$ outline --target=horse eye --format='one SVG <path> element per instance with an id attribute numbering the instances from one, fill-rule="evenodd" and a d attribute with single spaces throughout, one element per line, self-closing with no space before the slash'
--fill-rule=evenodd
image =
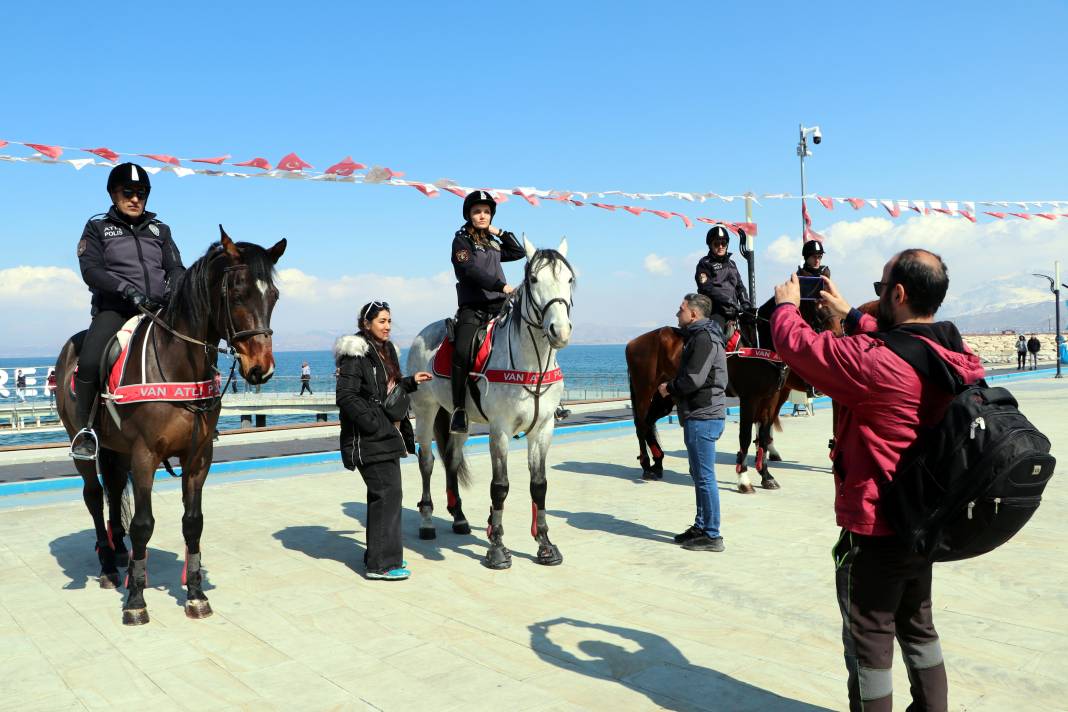
<path id="1" fill-rule="evenodd" d="M 538 282 L 538 278 L 536 277 L 531 277 L 531 280 L 530 280 L 532 284 L 536 284 Z"/>

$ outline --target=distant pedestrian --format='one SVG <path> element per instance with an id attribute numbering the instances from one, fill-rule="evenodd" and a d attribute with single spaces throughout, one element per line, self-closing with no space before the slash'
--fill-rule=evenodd
<path id="1" fill-rule="evenodd" d="M 300 381 L 301 379 L 301 392 L 297 395 L 302 396 L 306 390 L 310 394 L 314 395 L 310 385 L 311 379 L 311 370 L 309 365 L 306 361 L 302 363 Z"/>
<path id="2" fill-rule="evenodd" d="M 1020 370 L 1024 369 L 1026 365 L 1027 353 L 1028 352 L 1027 345 L 1027 341 L 1024 335 L 1020 334 L 1016 344 L 1016 349 L 1018 360 L 1018 364 L 1017 369 Z"/>
<path id="3" fill-rule="evenodd" d="M 720 505 L 715 470 L 715 445 L 724 430 L 726 409 L 724 392 L 727 381 L 724 335 L 718 323 L 711 319 L 713 304 L 708 296 L 701 294 L 689 294 L 684 297 L 677 313 L 679 327 L 684 331 L 684 345 L 679 369 L 674 380 L 660 384 L 658 389 L 661 396 L 674 398 L 683 429 L 690 469 L 696 492 L 697 510 L 694 524 L 673 539 L 687 550 L 720 552 L 725 549 L 720 530 Z"/>
<path id="4" fill-rule="evenodd" d="M 1037 361 L 1041 346 L 1041 343 L 1039 339 L 1032 334 L 1027 343 L 1027 349 L 1030 355 L 1031 370 L 1037 370 Z"/>
<path id="5" fill-rule="evenodd" d="M 55 406 L 55 393 L 57 386 L 57 379 L 54 368 L 50 368 L 47 376 L 46 387 L 50 401 L 50 406 Z"/>
<path id="6" fill-rule="evenodd" d="M 20 402 L 25 402 L 26 398 L 25 396 L 26 384 L 26 377 L 24 373 L 21 369 L 17 369 L 16 374 L 16 394 Z"/>

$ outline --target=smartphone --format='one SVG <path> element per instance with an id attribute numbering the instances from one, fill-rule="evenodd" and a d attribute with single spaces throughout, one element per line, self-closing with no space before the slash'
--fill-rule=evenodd
<path id="1" fill-rule="evenodd" d="M 820 293 L 824 288 L 824 281 L 823 277 L 798 276 L 798 280 L 800 285 L 800 299 L 804 301 L 814 301 L 820 299 Z"/>

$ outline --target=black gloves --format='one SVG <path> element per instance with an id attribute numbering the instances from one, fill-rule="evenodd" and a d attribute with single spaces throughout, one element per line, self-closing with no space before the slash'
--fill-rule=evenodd
<path id="1" fill-rule="evenodd" d="M 135 306 L 138 307 L 145 306 L 148 301 L 148 297 L 135 287 L 131 285 L 126 285 L 121 294 Z"/>
<path id="2" fill-rule="evenodd" d="M 721 307 L 721 312 L 724 317 L 728 320 L 733 320 L 737 318 L 738 312 L 736 308 L 733 305 L 727 304 Z"/>
<path id="3" fill-rule="evenodd" d="M 756 316 L 754 312 L 747 310 L 743 310 L 739 315 L 739 321 L 743 324 L 750 325 L 756 323 Z"/>

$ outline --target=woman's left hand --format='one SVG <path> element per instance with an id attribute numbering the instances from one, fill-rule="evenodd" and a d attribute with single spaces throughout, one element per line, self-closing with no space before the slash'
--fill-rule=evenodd
<path id="1" fill-rule="evenodd" d="M 432 380 L 433 378 L 432 374 L 428 372 L 418 372 L 413 376 L 416 383 L 423 383 Z"/>
<path id="2" fill-rule="evenodd" d="M 491 235 L 498 236 L 502 234 L 503 230 L 491 224 L 487 229 Z"/>

